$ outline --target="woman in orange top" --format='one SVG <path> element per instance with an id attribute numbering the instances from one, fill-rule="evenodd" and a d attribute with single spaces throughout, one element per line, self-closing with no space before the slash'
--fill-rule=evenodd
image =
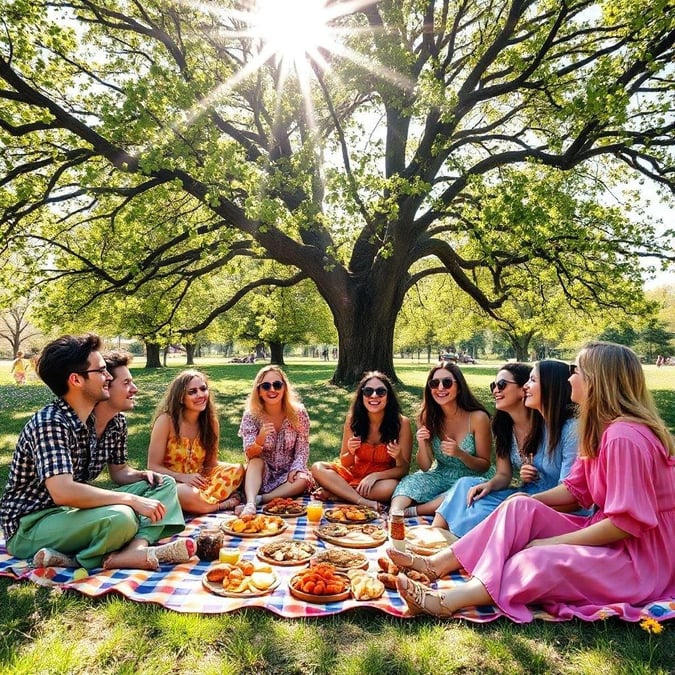
<path id="1" fill-rule="evenodd" d="M 185 370 L 175 378 L 165 396 L 158 406 L 154 417 L 148 454 L 148 469 L 171 476 L 178 482 L 177 491 L 182 510 L 190 513 L 205 514 L 220 510 L 232 509 L 242 501 L 236 492 L 241 484 L 244 473 L 243 465 L 218 462 L 219 425 L 214 403 L 211 397 L 206 375 L 194 370 Z"/>
<path id="2" fill-rule="evenodd" d="M 360 382 L 345 423 L 339 462 L 316 462 L 311 469 L 313 477 L 321 487 L 314 494 L 317 498 L 335 500 L 378 508 L 381 502 L 388 502 L 400 478 L 408 474 L 412 447 L 412 434 L 409 420 L 400 413 L 400 405 L 390 380 L 384 373 L 372 371 L 365 374 Z"/>

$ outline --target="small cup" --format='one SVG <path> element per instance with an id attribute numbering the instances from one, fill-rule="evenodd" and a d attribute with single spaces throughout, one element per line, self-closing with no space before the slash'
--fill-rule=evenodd
<path id="1" fill-rule="evenodd" d="M 323 516 L 324 507 L 322 501 L 311 501 L 307 507 L 307 520 L 310 522 L 320 522 Z"/>
<path id="2" fill-rule="evenodd" d="M 238 549 L 225 547 L 221 547 L 219 553 L 219 563 L 228 563 L 233 565 L 240 561 L 241 554 Z"/>

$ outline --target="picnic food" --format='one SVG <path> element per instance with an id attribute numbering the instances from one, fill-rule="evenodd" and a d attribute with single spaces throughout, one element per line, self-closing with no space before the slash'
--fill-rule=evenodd
<path id="1" fill-rule="evenodd" d="M 347 572 L 350 581 L 351 591 L 356 600 L 373 600 L 382 596 L 385 590 L 385 586 L 382 581 L 371 576 L 363 570 L 358 570 L 354 569 Z"/>
<path id="2" fill-rule="evenodd" d="M 350 548 L 368 548 L 380 546 L 387 539 L 387 532 L 381 527 L 373 524 L 351 525 L 346 525 L 335 523 L 319 527 L 316 532 L 317 536 L 327 542 Z"/>
<path id="3" fill-rule="evenodd" d="M 296 540 L 287 540 L 276 541 L 260 546 L 257 551 L 258 558 L 274 564 L 285 564 L 287 565 L 300 564 L 307 562 L 316 551 L 316 547 L 312 543 Z"/>
<path id="4" fill-rule="evenodd" d="M 362 523 L 372 521 L 378 517 L 377 512 L 372 509 L 355 505 L 347 505 L 326 510 L 325 515 L 326 519 L 332 522 L 345 523 L 354 523 L 358 522 Z"/>
<path id="5" fill-rule="evenodd" d="M 209 569 L 204 576 L 206 587 L 214 592 L 226 595 L 248 594 L 257 595 L 273 589 L 280 581 L 269 565 L 256 567 L 250 560 L 242 560 L 235 564 L 218 564 Z"/>
<path id="6" fill-rule="evenodd" d="M 447 530 L 437 527 L 422 525 L 406 529 L 406 544 L 408 549 L 421 555 L 429 555 L 438 551 L 446 548 L 457 540 L 456 536 Z"/>
<path id="7" fill-rule="evenodd" d="M 403 573 L 412 580 L 417 581 L 427 586 L 431 584 L 431 581 L 427 575 L 412 569 L 402 569 L 397 566 L 389 559 L 385 557 L 380 557 L 377 562 L 382 571 L 376 576 L 388 589 L 396 590 L 396 578 L 399 573 Z"/>
<path id="8" fill-rule="evenodd" d="M 340 595 L 349 589 L 349 579 L 343 575 L 338 574 L 334 566 L 326 563 L 322 563 L 307 569 L 293 577 L 289 584 L 292 590 L 297 590 L 307 595 L 322 596 L 331 596 Z"/>
<path id="9" fill-rule="evenodd" d="M 286 517 L 303 515 L 306 511 L 305 505 L 291 498 L 283 498 L 279 497 L 273 499 L 263 507 L 263 513 L 271 515 L 286 516 Z"/>
<path id="10" fill-rule="evenodd" d="M 345 570 L 366 567 L 368 566 L 368 559 L 364 554 L 354 551 L 337 548 L 333 548 L 322 551 L 315 555 L 311 562 L 312 565 L 324 563 L 331 563 L 336 569 Z"/>
<path id="11" fill-rule="evenodd" d="M 225 523 L 221 526 L 224 532 L 228 534 L 243 536 L 267 536 L 277 534 L 287 528 L 286 524 L 279 516 L 251 515 L 246 514 Z"/>

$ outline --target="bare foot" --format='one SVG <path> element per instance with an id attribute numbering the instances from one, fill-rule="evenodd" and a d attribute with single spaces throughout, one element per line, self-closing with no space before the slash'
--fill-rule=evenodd
<path id="1" fill-rule="evenodd" d="M 311 493 L 311 498 L 321 501 L 339 501 L 335 495 L 325 488 L 319 487 Z"/>

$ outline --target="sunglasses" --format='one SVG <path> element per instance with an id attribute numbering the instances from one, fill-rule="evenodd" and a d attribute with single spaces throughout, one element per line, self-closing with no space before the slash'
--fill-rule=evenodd
<path id="1" fill-rule="evenodd" d="M 569 371 L 570 377 L 578 372 L 578 365 L 576 364 L 569 364 Z"/>
<path id="2" fill-rule="evenodd" d="M 379 387 L 375 388 L 368 386 L 362 388 L 362 394 L 367 397 L 375 396 L 381 398 L 387 395 L 388 391 L 386 387 Z"/>
<path id="3" fill-rule="evenodd" d="M 492 394 L 496 388 L 500 393 L 505 389 L 508 384 L 516 384 L 516 381 L 510 381 L 503 379 L 501 379 L 495 382 L 491 382 L 489 386 L 490 391 Z"/>
<path id="4" fill-rule="evenodd" d="M 273 388 L 276 391 L 280 391 L 284 386 L 284 382 L 280 380 L 276 380 L 272 382 L 262 382 L 257 386 L 265 391 L 269 391 Z"/>
<path id="5" fill-rule="evenodd" d="M 443 388 L 447 389 L 451 388 L 455 381 L 453 378 L 445 377 L 447 378 L 434 378 L 430 380 L 428 384 L 431 389 L 438 389 L 441 384 L 443 385 Z"/>
<path id="6" fill-rule="evenodd" d="M 191 396 L 195 395 L 199 392 L 200 392 L 204 393 L 208 391 L 208 386 L 204 385 L 201 385 L 201 386 L 188 389 L 186 393 Z"/>

